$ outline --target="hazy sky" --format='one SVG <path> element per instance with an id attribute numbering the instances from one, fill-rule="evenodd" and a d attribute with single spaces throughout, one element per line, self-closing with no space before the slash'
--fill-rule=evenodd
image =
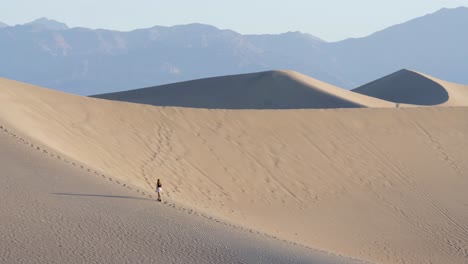
<path id="1" fill-rule="evenodd" d="M 79 26 L 93 28 L 101 28 L 122 30 L 126 31 L 138 28 L 143 28 L 159 25 L 167 26 L 197 22 L 213 25 L 222 29 L 231 29 L 243 34 L 260 33 L 280 33 L 290 31 L 300 31 L 308 33 L 329 41 L 339 40 L 350 37 L 357 37 L 364 36 L 398 23 L 433 12 L 444 7 L 468 6 L 468 0 L 352 0 L 281 0 L 234 0 L 228 1 L 216 0 L 82 0 L 0 0 L 0 21 L 12 25 L 25 23 L 40 17 L 46 17 L 64 22 L 72 27 Z"/>

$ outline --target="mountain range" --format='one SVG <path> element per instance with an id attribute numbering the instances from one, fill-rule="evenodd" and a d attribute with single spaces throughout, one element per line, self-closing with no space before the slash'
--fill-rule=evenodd
<path id="1" fill-rule="evenodd" d="M 294 70 L 343 88 L 352 89 L 377 78 L 404 68 L 412 69 L 453 82 L 468 83 L 468 35 L 462 33 L 462 28 L 468 28 L 468 8 L 460 7 L 452 9 L 444 9 L 383 30 L 366 37 L 333 42 L 327 42 L 311 35 L 299 32 L 290 32 L 274 35 L 243 35 L 231 30 L 221 30 L 210 25 L 194 24 L 166 27 L 158 26 L 126 32 L 101 29 L 69 28 L 66 24 L 44 18 L 22 25 L 8 26 L 4 24 L 0 25 L 0 76 L 78 94 L 87 95 L 113 92 L 216 76 L 282 69 Z"/>

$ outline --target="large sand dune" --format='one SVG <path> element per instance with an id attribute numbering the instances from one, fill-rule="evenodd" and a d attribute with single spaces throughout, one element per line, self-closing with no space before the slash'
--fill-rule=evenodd
<path id="1" fill-rule="evenodd" d="M 348 258 L 340 257 L 286 243 L 266 236 L 244 231 L 234 227 L 220 224 L 192 210 L 169 203 L 158 203 L 146 196 L 124 187 L 110 177 L 98 177 L 86 167 L 77 166 L 70 161 L 17 135 L 3 126 L 0 130 L 0 197 L 1 201 L 0 214 L 0 263 L 168 263 L 326 263 L 330 264 L 343 263 L 362 263 Z"/>
<path id="2" fill-rule="evenodd" d="M 354 92 L 392 102 L 417 105 L 461 106 L 468 106 L 468 86 L 459 84 L 452 83 L 418 72 L 404 69 L 359 87 L 353 90 Z"/>
<path id="3" fill-rule="evenodd" d="M 130 184 L 145 192 L 152 192 L 156 178 L 162 178 L 169 201 L 226 221 L 311 247 L 380 263 L 466 263 L 468 256 L 468 155 L 468 107 L 395 108 L 324 110 L 217 110 L 158 107 L 75 96 L 12 81 L 0 79 L 0 122 L 22 137 L 30 139 L 70 160 L 80 161 L 100 173 L 105 173 L 121 183 Z"/>
<path id="4" fill-rule="evenodd" d="M 127 91 L 108 94 L 96 95 L 95 97 L 100 98 L 162 106 L 171 106 L 201 108 L 230 109 L 289 109 L 312 108 L 347 108 L 370 107 L 394 107 L 396 104 L 348 91 L 320 81 L 294 71 L 269 71 L 265 72 L 209 78 Z"/>

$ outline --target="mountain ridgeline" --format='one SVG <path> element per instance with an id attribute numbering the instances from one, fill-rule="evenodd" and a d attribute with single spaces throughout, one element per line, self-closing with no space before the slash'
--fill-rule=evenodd
<path id="1" fill-rule="evenodd" d="M 87 95 L 114 92 L 209 77 L 284 69 L 300 72 L 336 86 L 351 89 L 403 68 L 409 68 L 453 82 L 468 83 L 468 36 L 460 30 L 468 27 L 468 8 L 461 7 L 453 9 L 442 9 L 436 12 L 386 29 L 366 37 L 329 43 L 308 34 L 293 32 L 275 35 L 243 35 L 230 30 L 222 30 L 204 24 L 195 24 L 167 27 L 158 26 L 125 32 L 100 29 L 68 28 L 65 24 L 44 18 L 23 25 L 9 26 L 0 23 L 0 76 L 78 94 Z"/>

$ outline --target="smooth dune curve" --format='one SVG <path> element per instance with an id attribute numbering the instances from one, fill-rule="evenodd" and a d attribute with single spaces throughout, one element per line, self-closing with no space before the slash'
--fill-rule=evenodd
<path id="1" fill-rule="evenodd" d="M 148 192 L 153 191 L 156 178 L 162 178 L 166 190 L 165 198 L 206 213 L 284 239 L 332 252 L 380 263 L 465 263 L 468 256 L 468 212 L 467 208 L 468 166 L 468 132 L 467 107 L 316 110 L 286 110 L 276 111 L 254 110 L 218 110 L 158 107 L 75 96 L 12 81 L 0 79 L 0 121 L 26 137 L 31 138 L 71 159 L 80 161 L 121 181 L 132 184 Z"/>
<path id="2" fill-rule="evenodd" d="M 0 130 L 0 198 L 2 202 L 0 209 L 0 233 L 2 240 L 0 247 L 0 263 L 180 263 L 285 263 L 308 264 L 312 263 L 343 264 L 364 263 L 358 261 L 308 249 L 218 223 L 189 209 L 168 203 L 159 203 L 145 195 L 123 186 L 115 178 L 98 176 L 66 160 L 45 148 L 39 148 L 3 126 Z"/>
<path id="3" fill-rule="evenodd" d="M 382 107 L 394 107 L 394 104 L 345 90 L 294 71 L 269 71 L 263 72 L 209 78 L 127 91 L 107 94 L 95 95 L 94 97 L 113 100 L 147 104 L 158 106 L 169 106 L 218 109 L 268 109 L 337 108 Z"/>
<path id="4" fill-rule="evenodd" d="M 379 79 L 352 90 L 354 92 L 396 103 L 417 105 L 458 106 L 468 106 L 468 86 L 464 85 L 447 82 L 425 74 L 410 70 L 404 69 Z"/>

